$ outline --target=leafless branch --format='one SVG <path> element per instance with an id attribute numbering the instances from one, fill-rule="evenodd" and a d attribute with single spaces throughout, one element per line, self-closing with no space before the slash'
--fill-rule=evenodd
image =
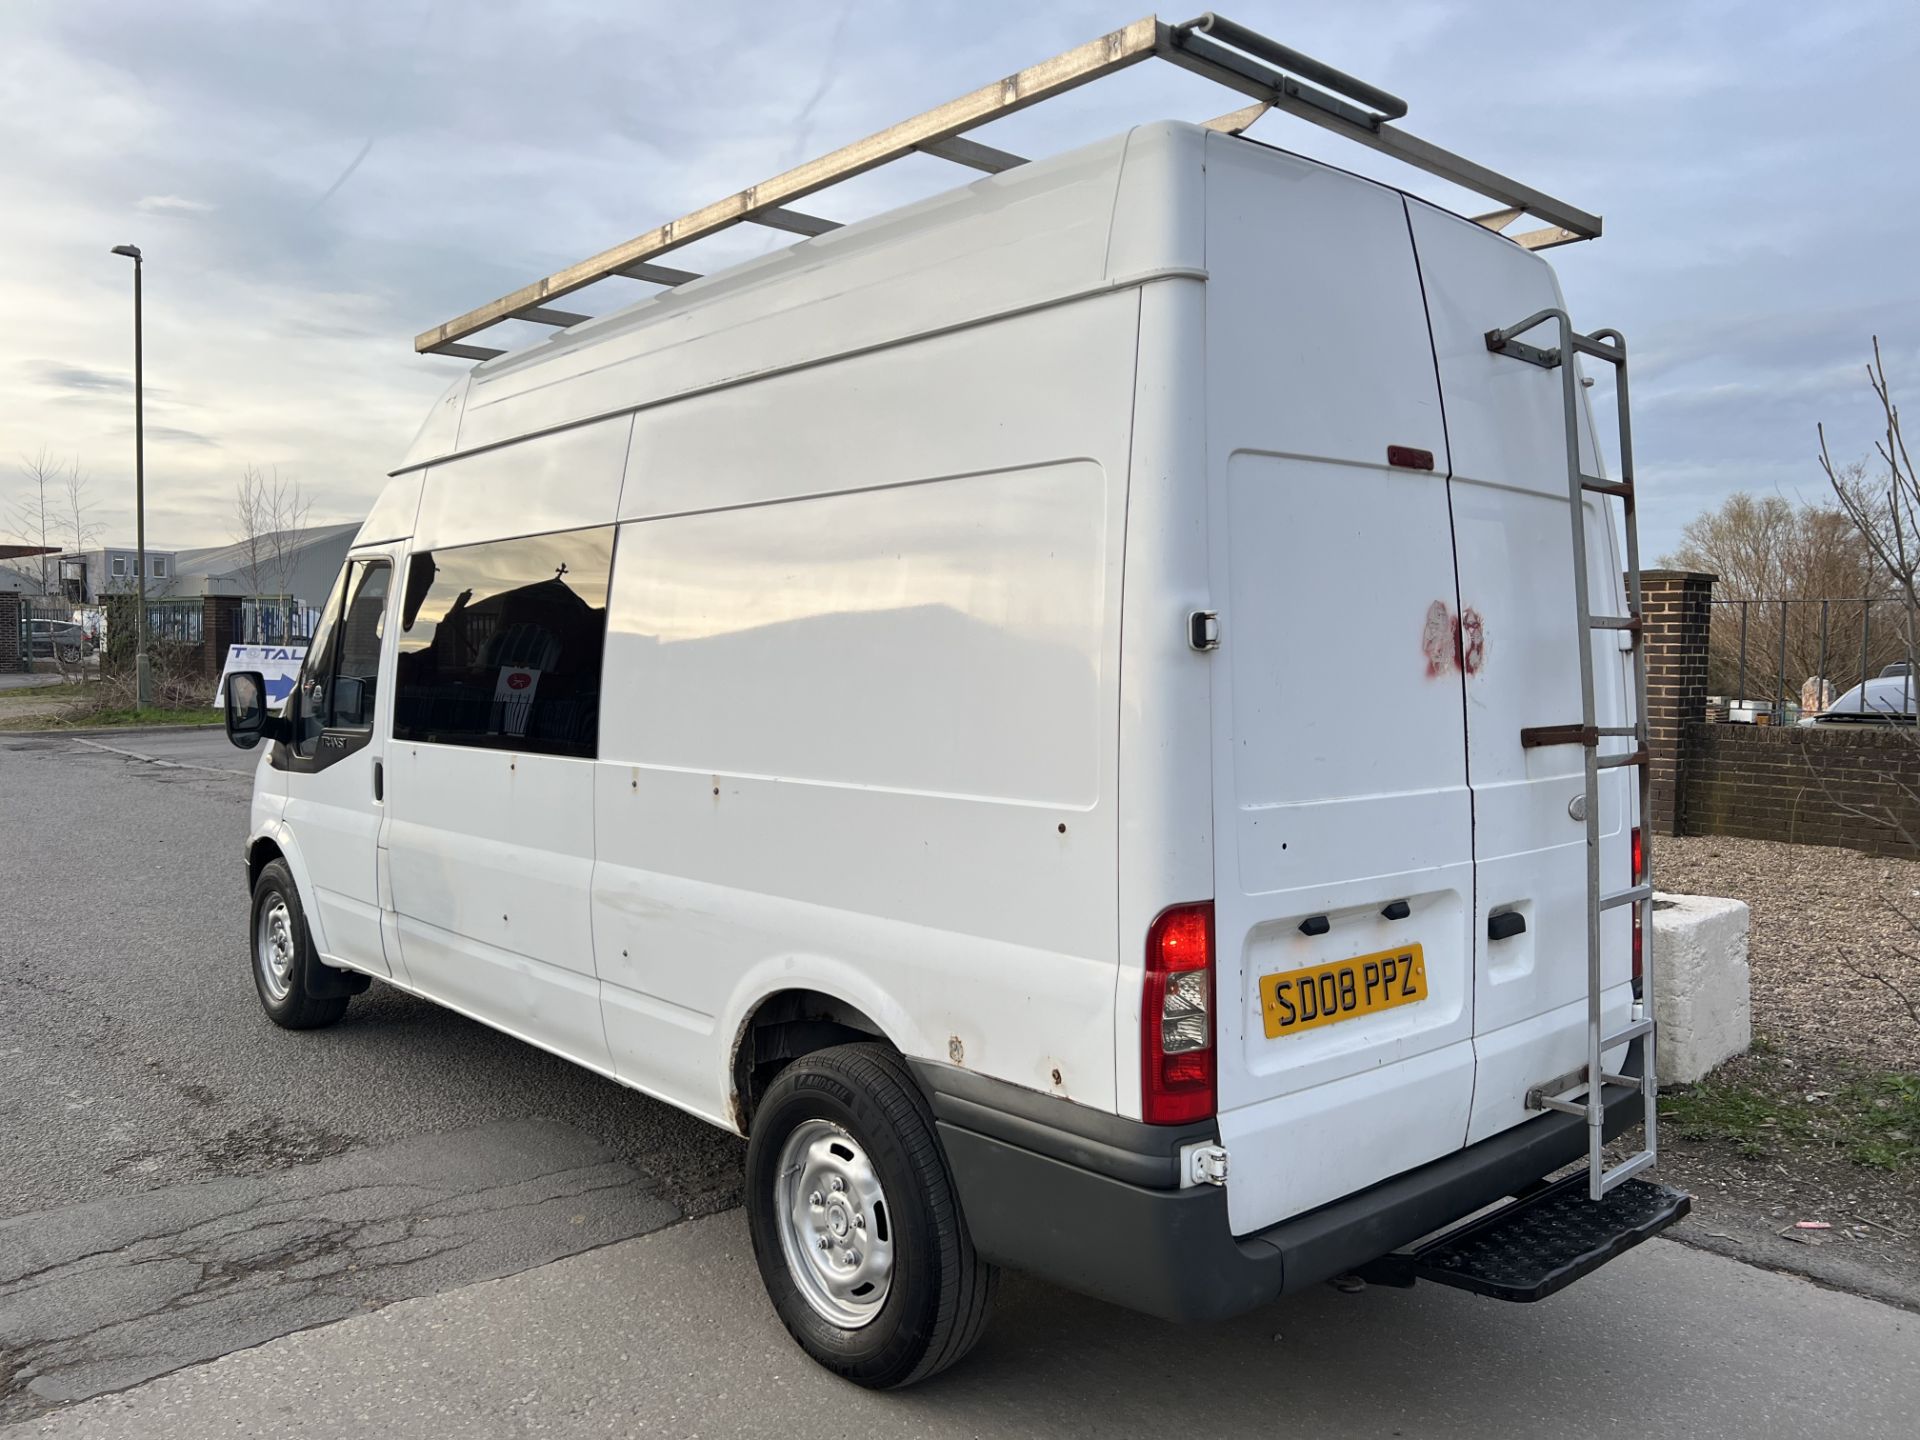
<path id="1" fill-rule="evenodd" d="M 19 463 L 26 485 L 25 493 L 13 501 L 9 508 L 11 526 L 28 543 L 44 550 L 58 549 L 54 542 L 58 518 L 53 507 L 57 499 L 59 480 L 58 468 L 43 447 L 36 456 L 23 456 Z M 52 555 L 43 553 L 37 557 L 40 589 L 43 595 L 54 591 Z"/>

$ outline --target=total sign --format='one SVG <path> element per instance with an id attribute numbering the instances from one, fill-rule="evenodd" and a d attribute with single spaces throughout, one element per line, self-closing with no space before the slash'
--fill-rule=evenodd
<path id="1" fill-rule="evenodd" d="M 227 676 L 237 671 L 258 671 L 265 677 L 269 707 L 280 707 L 291 693 L 307 652 L 307 646 L 236 644 L 230 646 L 212 702 L 217 707 L 224 703 L 224 690 Z"/>

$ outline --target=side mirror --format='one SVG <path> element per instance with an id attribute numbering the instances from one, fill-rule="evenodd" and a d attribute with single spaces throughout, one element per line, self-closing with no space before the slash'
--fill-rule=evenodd
<path id="1" fill-rule="evenodd" d="M 265 735 L 268 717 L 266 683 L 262 673 L 255 671 L 240 671 L 229 674 L 226 684 L 224 717 L 226 733 L 231 744 L 242 749 L 253 749 Z"/>

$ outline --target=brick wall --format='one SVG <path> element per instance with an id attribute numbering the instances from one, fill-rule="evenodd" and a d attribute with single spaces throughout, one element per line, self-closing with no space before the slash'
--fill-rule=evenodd
<path id="1" fill-rule="evenodd" d="M 1704 719 L 1708 677 L 1708 646 L 1713 576 L 1687 571 L 1655 570 L 1642 572 L 1642 605 L 1646 624 L 1640 641 L 1646 649 L 1652 825 L 1655 834 L 1684 834 L 1686 778 L 1695 754 L 1688 743 L 1688 727 Z"/>
<path id="2" fill-rule="evenodd" d="M 202 598 L 202 669 L 208 679 L 217 678 L 223 671 L 229 647 L 241 640 L 242 605 L 238 596 L 208 595 Z"/>
<path id="3" fill-rule="evenodd" d="M 22 638 L 26 623 L 25 607 L 22 598 L 17 592 L 0 592 L 0 672 L 28 670 L 29 665 L 22 647 Z"/>
<path id="4" fill-rule="evenodd" d="M 1920 859 L 1920 736 L 1904 728 L 1841 725 L 1805 727 L 1696 722 L 1687 728 L 1688 763 L 1682 805 L 1687 833 L 1727 835 L 1846 847 L 1884 855 Z"/>

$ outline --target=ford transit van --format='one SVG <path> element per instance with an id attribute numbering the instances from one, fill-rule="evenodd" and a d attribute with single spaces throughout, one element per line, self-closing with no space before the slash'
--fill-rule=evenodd
<path id="1" fill-rule="evenodd" d="M 1676 1217 L 1686 1200 L 1602 1160 L 1600 1145 L 1651 1114 L 1651 1025 L 1637 996 L 1645 723 L 1636 691 L 1634 564 L 1606 507 L 1631 496 L 1631 473 L 1603 478 L 1575 356 L 1624 375 L 1624 341 L 1574 332 L 1549 263 L 1493 226 L 1218 127 L 1161 122 L 981 179 L 591 319 L 565 315 L 549 341 L 482 360 L 440 399 L 360 529 L 284 714 L 269 714 L 255 676 L 228 683 L 228 729 L 244 745 L 266 740 L 246 847 L 254 980 L 269 1019 L 297 1030 L 331 1023 L 372 980 L 428 998 L 744 1136 L 752 1239 L 774 1306 L 811 1355 L 862 1384 L 904 1384 L 957 1360 L 981 1333 L 1001 1266 L 1172 1319 L 1220 1318 L 1349 1273 L 1534 1300 Z M 1205 59 L 1209 29 L 1143 22 L 1160 51 Z M 1652 1163 L 1650 1130 L 1625 1169 Z"/>

